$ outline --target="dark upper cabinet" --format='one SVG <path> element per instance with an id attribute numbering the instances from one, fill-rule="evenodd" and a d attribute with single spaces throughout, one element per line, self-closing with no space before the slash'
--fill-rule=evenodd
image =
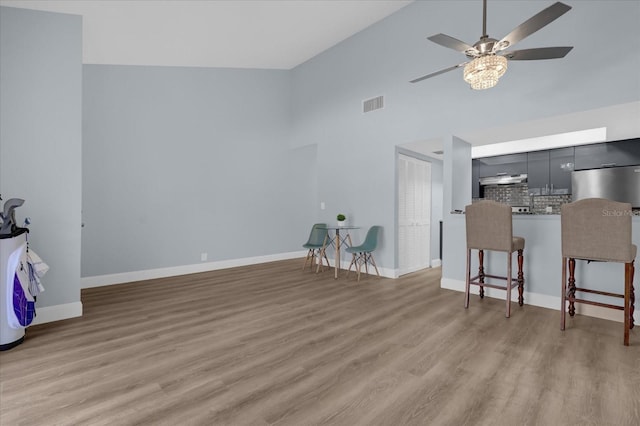
<path id="1" fill-rule="evenodd" d="M 553 149 L 549 151 L 549 171 L 550 193 L 553 194 L 572 194 L 571 179 L 571 173 L 574 169 L 575 155 L 575 147 L 568 147 L 566 148 Z"/>
<path id="2" fill-rule="evenodd" d="M 472 198 L 480 198 L 480 186 L 479 182 L 480 174 L 480 161 L 476 159 L 472 159 Z"/>
<path id="3" fill-rule="evenodd" d="M 529 192 L 538 195 L 547 195 L 550 182 L 550 151 L 548 150 L 541 151 L 529 152 L 527 155 L 527 164 L 528 184 Z"/>
<path id="4" fill-rule="evenodd" d="M 479 168 L 480 177 L 496 176 L 501 175 L 506 175 L 527 174 L 527 153 L 520 153 L 481 158 L 477 160 L 481 162 Z"/>
<path id="5" fill-rule="evenodd" d="M 527 153 L 528 183 L 529 192 L 538 195 L 571 194 L 571 172 L 574 166 L 574 147 L 563 148 L 531 152 Z"/>
<path id="6" fill-rule="evenodd" d="M 480 188 L 477 182 L 479 177 L 493 176 L 501 174 L 527 174 L 529 192 L 538 195 L 571 194 L 571 172 L 574 167 L 574 147 L 537 151 L 520 154 L 514 154 L 476 159 L 472 166 L 472 177 L 473 181 L 472 192 L 474 197 L 480 196 Z"/>
<path id="7" fill-rule="evenodd" d="M 477 199 L 482 191 L 478 182 L 480 177 L 506 175 L 527 174 L 529 192 L 538 195 L 571 194 L 571 171 L 579 170 L 640 165 L 640 138 L 619 141 L 584 145 L 516 154 L 512 154 L 475 159 L 472 163 L 472 196 Z"/>
<path id="8" fill-rule="evenodd" d="M 575 170 L 593 169 L 598 168 L 640 165 L 640 138 L 604 143 L 576 146 L 575 149 Z"/>

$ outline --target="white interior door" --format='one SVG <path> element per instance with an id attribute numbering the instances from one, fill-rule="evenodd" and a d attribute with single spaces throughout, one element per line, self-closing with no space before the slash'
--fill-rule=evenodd
<path id="1" fill-rule="evenodd" d="M 400 275 L 430 267 L 431 207 L 431 163 L 404 155 L 399 155 L 398 162 L 398 238 L 399 271 Z"/>

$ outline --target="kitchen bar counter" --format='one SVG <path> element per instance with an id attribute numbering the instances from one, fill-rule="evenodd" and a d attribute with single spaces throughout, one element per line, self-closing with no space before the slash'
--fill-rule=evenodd
<path id="1" fill-rule="evenodd" d="M 560 213 L 554 213 L 524 212 L 512 212 L 512 217 L 529 217 L 533 216 L 540 217 L 560 217 Z M 459 210 L 455 210 L 450 212 L 450 214 L 457 215 L 464 215 L 464 211 Z M 640 210 L 636 210 L 634 209 L 632 213 L 634 218 L 640 218 Z"/>
<path id="2" fill-rule="evenodd" d="M 536 305 L 556 310 L 560 310 L 561 272 L 561 216 L 557 214 L 531 214 L 513 213 L 513 234 L 525 238 L 524 262 L 525 288 L 525 305 Z M 464 291 L 466 250 L 466 231 L 464 213 L 460 211 L 445 215 L 443 234 L 442 275 L 441 286 L 445 288 Z M 576 264 L 576 276 L 593 286 L 598 286 L 600 290 L 620 293 L 624 275 L 624 265 L 615 263 L 593 262 L 589 263 L 581 261 Z M 485 256 L 485 266 L 494 270 L 505 270 L 505 253 L 487 252 Z M 597 310 L 594 314 L 594 307 L 578 304 L 579 313 L 596 316 L 606 315 L 608 319 L 617 319 L 616 315 L 622 316 L 621 312 L 607 309 Z M 640 246 L 640 217 L 635 211 L 632 220 L 632 242 Z M 505 297 L 493 289 L 487 289 L 489 297 Z M 477 252 L 472 258 L 472 270 L 478 266 Z M 640 275 L 636 273 L 635 288 L 640 290 Z M 636 309 L 636 320 L 640 321 L 640 309 Z M 515 306 L 511 315 L 516 316 L 519 308 Z"/>
<path id="3" fill-rule="evenodd" d="M 512 212 L 513 217 L 518 216 L 554 216 L 558 217 L 561 215 L 557 213 L 546 213 L 526 212 Z M 459 210 L 455 210 L 450 212 L 451 214 L 460 215 L 464 215 L 464 211 Z"/>

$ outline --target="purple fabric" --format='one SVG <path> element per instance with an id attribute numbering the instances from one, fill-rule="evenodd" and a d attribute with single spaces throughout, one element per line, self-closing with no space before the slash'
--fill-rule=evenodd
<path id="1" fill-rule="evenodd" d="M 13 305 L 15 314 L 20 324 L 25 327 L 31 323 L 35 314 L 35 302 L 29 301 L 25 294 L 17 273 L 15 273 L 14 276 L 13 299 Z"/>

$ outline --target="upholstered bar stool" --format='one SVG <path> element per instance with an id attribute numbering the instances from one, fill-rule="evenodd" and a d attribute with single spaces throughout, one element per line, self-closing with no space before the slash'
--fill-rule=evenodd
<path id="1" fill-rule="evenodd" d="M 512 235 L 512 211 L 510 206 L 498 202 L 485 200 L 469 205 L 465 207 L 467 253 L 465 299 L 465 308 L 469 307 L 470 285 L 478 285 L 480 289 L 480 297 L 484 298 L 484 287 L 506 290 L 506 318 L 510 317 L 511 309 L 511 289 L 517 285 L 519 294 L 519 305 L 523 306 L 523 290 L 524 286 L 523 263 L 523 253 L 525 242 L 524 238 Z M 507 276 L 492 275 L 484 272 L 484 250 L 503 252 L 507 253 Z M 478 275 L 471 277 L 471 253 L 473 249 L 478 250 L 479 260 L 479 266 Z M 516 278 L 512 278 L 512 254 L 517 251 L 518 269 Z M 506 281 L 506 285 L 495 284 L 486 282 L 485 278 L 489 278 Z"/>
<path id="2" fill-rule="evenodd" d="M 633 283 L 634 265 L 637 249 L 632 243 L 632 213 L 631 204 L 617 202 L 600 198 L 590 198 L 563 205 L 561 209 L 562 259 L 561 330 L 565 330 L 567 303 L 569 315 L 573 317 L 575 313 L 575 303 L 582 303 L 624 311 L 624 345 L 629 345 L 629 330 L 634 327 L 633 313 L 635 300 Z M 575 271 L 576 260 L 625 263 L 624 294 L 613 293 L 576 286 Z M 616 298 L 622 298 L 624 302 L 623 306 L 576 298 L 576 292 L 581 292 Z M 567 266 L 569 274 L 567 281 Z"/>

